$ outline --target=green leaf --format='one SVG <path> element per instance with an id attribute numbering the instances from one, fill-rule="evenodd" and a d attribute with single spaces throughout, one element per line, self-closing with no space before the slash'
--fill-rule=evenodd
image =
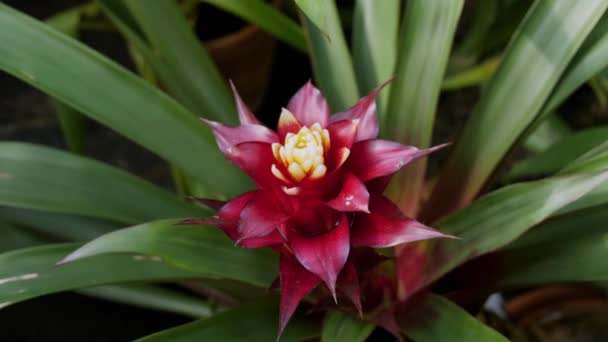
<path id="1" fill-rule="evenodd" d="M 52 99 L 51 103 L 54 108 L 60 124 L 64 137 L 67 146 L 72 152 L 81 154 L 84 150 L 84 121 L 82 115 L 70 107 L 57 100 Z M 90 4 L 70 9 L 53 16 L 45 21 L 49 25 L 69 36 L 76 38 L 78 37 L 80 20 L 82 11 L 90 10 L 93 4 Z"/>
<path id="2" fill-rule="evenodd" d="M 474 15 L 469 28 L 464 35 L 463 39 L 455 49 L 451 62 L 457 66 L 464 65 L 465 67 L 471 63 L 475 63 L 483 52 L 485 42 L 499 16 L 501 1 L 483 1 L 474 7 Z M 514 17 L 509 17 L 510 21 L 514 21 Z"/>
<path id="3" fill-rule="evenodd" d="M 198 274 L 177 268 L 156 258 L 140 255 L 104 255 L 56 267 L 57 262 L 80 245 L 76 244 L 60 244 L 36 247 L 9 252 L 0 255 L 0 307 L 8 305 L 47 294 L 64 291 L 110 284 L 191 279 L 197 277 Z"/>
<path id="4" fill-rule="evenodd" d="M 197 321 L 151 335 L 137 340 L 136 342 L 162 342 L 166 341 L 177 342 L 206 341 L 238 342 L 242 341 L 259 342 L 273 341 L 276 339 L 278 320 L 278 301 L 273 298 L 266 298 L 267 301 L 244 304 L 235 309 L 221 313 L 210 318 Z M 319 336 L 320 327 L 317 322 L 306 320 L 296 316 L 290 322 L 280 340 L 284 342 L 292 342 L 309 340 Z"/>
<path id="5" fill-rule="evenodd" d="M 352 61 L 344 36 L 336 7 L 335 0 L 323 0 L 323 4 L 319 5 L 318 1 L 297 1 L 301 3 L 306 3 L 310 7 L 323 7 L 322 11 L 326 21 L 327 26 L 326 30 L 322 30 L 315 26 L 305 15 L 301 17 L 307 37 L 315 79 L 323 94 L 327 99 L 332 112 L 340 111 L 350 107 L 355 104 L 359 97 Z"/>
<path id="6" fill-rule="evenodd" d="M 549 120 L 553 126 L 556 117 L 551 115 L 564 101 L 569 96 L 578 88 L 594 76 L 599 73 L 608 66 L 608 15 L 604 15 L 589 35 L 581 48 L 575 56 L 565 72 L 564 75 L 552 93 L 543 110 L 537 117 L 534 122 L 520 137 L 519 141 L 523 141 L 526 147 L 530 146 L 530 142 L 542 126 Z M 527 136 L 529 132 L 534 132 L 529 136 Z"/>
<path id="7" fill-rule="evenodd" d="M 491 57 L 477 65 L 449 76 L 445 78 L 442 84 L 442 89 L 448 91 L 453 90 L 457 90 L 468 87 L 477 86 L 491 79 L 499 65 L 501 60 L 501 56 L 494 56 L 496 57 Z"/>
<path id="8" fill-rule="evenodd" d="M 466 342 L 508 342 L 508 339 L 470 315 L 464 310 L 455 304 L 444 298 L 436 295 L 426 295 L 421 299 L 412 304 L 411 310 L 401 316 L 400 323 L 403 333 L 417 342 L 453 341 Z"/>
<path id="9" fill-rule="evenodd" d="M 129 11 L 156 56 L 167 68 L 171 70 L 172 78 L 164 81 L 169 82 L 170 92 L 182 103 L 194 113 L 212 119 L 228 123 L 237 123 L 237 117 L 234 102 L 223 79 L 211 58 L 186 21 L 176 1 L 172 0 L 157 0 L 153 6 L 138 0 L 125 0 L 124 5 Z M 161 72 L 161 78 L 166 74 Z"/>
<path id="10" fill-rule="evenodd" d="M 590 34 L 583 46 L 575 56 L 565 72 L 563 77 L 551 95 L 548 102 L 544 105 L 542 114 L 539 119 L 552 112 L 569 96 L 578 88 L 608 66 L 608 15 L 604 15 Z"/>
<path id="11" fill-rule="evenodd" d="M 608 281 L 608 264 L 602 261 L 608 259 L 608 246 L 606 242 L 606 233 L 608 229 L 608 206 L 603 206 L 576 211 L 570 214 L 557 217 L 536 227 L 513 244 L 506 250 L 500 253 L 498 257 L 505 268 L 498 281 L 499 285 L 503 287 L 524 287 L 543 284 L 561 282 L 602 281 Z"/>
<path id="12" fill-rule="evenodd" d="M 412 0 L 407 2 L 406 12 L 403 21 L 396 70 L 396 77 L 392 85 L 387 111 L 382 133 L 385 136 L 403 143 L 423 148 L 430 146 L 432 131 L 438 99 L 451 47 L 464 0 Z M 426 159 L 420 159 L 410 165 L 394 177 L 388 193 L 400 206 L 406 214 L 415 215 L 426 168 Z"/>
<path id="13" fill-rule="evenodd" d="M 342 341 L 357 342 L 364 342 L 369 336 L 375 327 L 373 324 L 345 313 L 333 310 L 327 313 L 323 326 L 321 342 L 338 342 Z"/>
<path id="14" fill-rule="evenodd" d="M 178 225 L 176 220 L 165 220 L 138 225 L 110 233 L 93 240 L 66 257 L 64 263 L 97 255 L 121 253 L 136 253 L 160 257 L 163 261 L 188 271 L 196 272 L 199 276 L 209 278 L 238 280 L 262 287 L 268 287 L 277 275 L 278 266 L 276 254 L 266 249 L 248 249 L 237 247 L 218 228 L 207 226 L 198 226 Z"/>
<path id="15" fill-rule="evenodd" d="M 134 223 L 161 218 L 203 215 L 208 215 L 209 211 L 203 209 L 182 201 L 160 188 L 125 172 L 93 160 L 45 147 L 21 143 L 0 142 L 0 204 L 9 206 L 83 215 L 126 223 Z"/>
<path id="16" fill-rule="evenodd" d="M 387 0 L 383 1 L 365 0 L 356 0 L 355 7 L 352 38 L 353 61 L 356 72 L 360 94 L 367 94 L 384 82 L 390 79 L 393 75 L 397 53 L 397 38 L 401 9 L 401 0 Z M 390 85 L 378 95 L 377 101 L 379 117 L 383 119 L 390 91 Z"/>
<path id="17" fill-rule="evenodd" d="M 525 149 L 534 153 L 539 153 L 548 149 L 560 140 L 573 133 L 573 130 L 568 126 L 566 122 L 554 113 L 546 116 L 542 121 L 525 140 L 523 143 Z"/>
<path id="18" fill-rule="evenodd" d="M 521 135 L 537 116 L 572 58 L 608 6 L 608 0 L 593 0 L 582 2 L 575 2 L 568 0 L 537 0 L 530 10 L 513 38 L 495 75 L 489 83 L 483 97 L 473 111 L 439 178 L 432 197 L 428 202 L 423 216 L 429 219 L 440 217 L 449 212 L 467 205 L 478 193 L 490 177 L 502 159 Z"/>
<path id="19" fill-rule="evenodd" d="M 562 215 L 571 212 L 583 209 L 592 207 L 596 207 L 608 203 L 608 184 L 604 183 L 588 193 L 576 201 L 563 208 L 555 213 L 555 215 Z"/>
<path id="20" fill-rule="evenodd" d="M 84 117 L 78 112 L 72 108 L 54 99 L 51 102 L 54 108 L 60 124 L 64 137 L 66 145 L 71 152 L 79 154 L 83 154 L 84 150 L 85 126 Z"/>
<path id="21" fill-rule="evenodd" d="M 46 24 L 67 35 L 74 37 L 78 35 L 78 28 L 80 21 L 81 16 L 81 12 L 91 10 L 94 4 L 88 4 L 79 6 L 60 12 L 45 20 Z"/>
<path id="22" fill-rule="evenodd" d="M 541 176 L 554 173 L 561 169 L 595 146 L 606 140 L 608 136 L 608 126 L 602 127 L 595 127 L 579 131 L 564 138 L 553 145 L 545 151 L 530 158 L 518 162 L 514 165 L 509 174 L 509 178 L 532 177 Z"/>
<path id="23" fill-rule="evenodd" d="M 332 10 L 332 4 L 335 9 L 335 0 L 295 0 L 295 2 L 300 9 L 311 23 L 316 27 L 318 31 L 330 39 L 330 35 L 331 25 L 330 21 L 335 19 L 328 17 L 333 15 L 327 12 Z"/>
<path id="24" fill-rule="evenodd" d="M 118 228 L 118 224 L 107 221 L 81 216 L 39 211 L 26 209 L 4 207 L 0 207 L 0 221 L 6 222 L 17 226 L 26 228 L 51 239 L 55 239 L 61 241 L 87 241 L 114 230 Z"/>
<path id="25" fill-rule="evenodd" d="M 444 239 L 431 241 L 422 244 L 426 258 L 422 260 L 423 264 L 420 278 L 412 282 L 412 287 L 407 289 L 410 294 L 427 285 L 466 261 L 500 248 L 513 241 L 535 225 L 541 222 L 561 208 L 573 202 L 608 180 L 608 170 L 601 172 L 585 173 L 549 178 L 538 181 L 521 183 L 505 187 L 482 197 L 470 205 L 439 221 L 434 226 L 443 232 L 459 237 L 461 240 Z"/>
<path id="26" fill-rule="evenodd" d="M 600 170 L 604 170 L 608 168 L 608 141 L 607 141 L 595 147 L 580 157 L 561 171 L 560 174 L 570 174 L 578 172 L 591 172 Z M 574 211 L 596 206 L 608 204 L 608 183 L 604 183 L 578 200 L 563 208 L 556 213 L 556 215 L 565 214 Z"/>
<path id="27" fill-rule="evenodd" d="M 252 23 L 271 34 L 285 43 L 300 51 L 306 52 L 306 40 L 302 28 L 292 20 L 283 14 L 275 7 L 260 0 L 249 0 L 245 1 L 239 0 L 201 0 L 223 9 L 236 15 Z"/>
<path id="28" fill-rule="evenodd" d="M 581 153 L 579 157 L 573 162 L 560 171 L 560 174 L 570 174 L 580 172 L 598 171 L 608 168 L 608 140 L 605 139 L 604 141 L 594 146 L 584 153 Z"/>
<path id="29" fill-rule="evenodd" d="M 182 168 L 218 194 L 236 195 L 251 184 L 244 175 L 226 161 L 217 148 L 210 130 L 199 122 L 191 113 L 164 94 L 129 72 L 91 49 L 43 24 L 4 5 L 0 4 L 0 53 L 0 68 L 53 96 L 82 113 L 110 127 Z"/>
<path id="30" fill-rule="evenodd" d="M 205 318 L 213 315 L 213 310 L 210 304 L 196 297 L 180 292 L 168 289 L 163 287 L 150 285 L 125 285 L 121 286 L 106 286 L 82 289 L 76 291 L 82 294 L 144 308 L 158 310 L 180 314 L 198 318 Z"/>
<path id="31" fill-rule="evenodd" d="M 42 237 L 20 228 L 1 219 L 0 220 L 0 252 L 4 252 L 16 249 L 28 247 L 41 244 L 45 242 Z"/>

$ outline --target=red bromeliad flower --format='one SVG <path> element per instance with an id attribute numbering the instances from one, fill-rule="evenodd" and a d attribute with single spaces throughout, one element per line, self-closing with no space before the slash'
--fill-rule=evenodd
<path id="1" fill-rule="evenodd" d="M 330 116 L 328 105 L 318 90 L 309 82 L 295 94 L 281 114 L 276 132 L 262 125 L 245 105 L 233 87 L 241 125 L 237 127 L 229 127 L 217 122 L 205 121 L 213 130 L 220 149 L 226 157 L 254 180 L 258 189 L 245 193 L 221 206 L 213 218 L 205 220 L 187 220 L 188 223 L 212 223 L 220 228 L 240 246 L 247 248 L 271 247 L 280 253 L 280 277 L 281 297 L 279 330 L 280 334 L 301 300 L 322 281 L 336 300 L 336 289 L 347 296 L 361 313 L 360 291 L 354 259 L 349 257 L 352 247 L 389 247 L 408 242 L 446 236 L 415 220 L 407 217 L 388 199 L 382 195 L 390 176 L 415 159 L 426 155 L 446 145 L 423 150 L 390 141 L 376 139 L 379 131 L 376 113 L 375 99 L 382 86 L 362 99 L 351 109 Z"/>

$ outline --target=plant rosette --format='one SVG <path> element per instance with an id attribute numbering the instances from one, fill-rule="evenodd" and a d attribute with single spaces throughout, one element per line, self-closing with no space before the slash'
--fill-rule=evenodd
<path id="1" fill-rule="evenodd" d="M 382 87 L 376 89 L 348 110 L 330 115 L 326 99 L 309 81 L 291 99 L 280 115 L 277 132 L 262 125 L 246 106 L 233 86 L 241 125 L 237 127 L 230 127 L 217 122 L 204 120 L 213 130 L 219 148 L 226 157 L 253 179 L 257 188 L 217 207 L 217 214 L 211 218 L 185 220 L 186 224 L 212 224 L 218 226 L 239 246 L 247 248 L 271 247 L 280 254 L 280 282 L 281 296 L 279 326 L 279 335 L 302 299 L 322 282 L 337 302 L 337 292 L 345 294 L 362 316 L 361 292 L 358 277 L 359 263 L 352 249 L 363 248 L 386 248 L 409 242 L 448 236 L 404 215 L 397 206 L 382 194 L 392 175 L 411 162 L 446 146 L 441 145 L 427 149 L 422 149 L 376 138 L 379 132 L 375 100 Z M 201 203 L 212 203 L 200 198 Z"/>

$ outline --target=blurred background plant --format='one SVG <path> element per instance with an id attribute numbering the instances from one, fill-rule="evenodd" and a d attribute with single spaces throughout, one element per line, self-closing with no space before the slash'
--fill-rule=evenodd
<path id="1" fill-rule="evenodd" d="M 396 0 L 315 1 L 209 0 L 158 0 L 154 6 L 135 0 L 66 1 L 60 5 L 30 0 L 0 3 L 0 68 L 13 77 L 2 75 L 3 103 L 0 154 L 0 248 L 0 324 L 14 330 L 13 340 L 131 340 L 142 336 L 142 341 L 241 340 L 267 341 L 275 338 L 277 303 L 273 292 L 265 291 L 277 274 L 276 257 L 267 251 L 239 249 L 212 228 L 173 226 L 177 218 L 210 215 L 211 211 L 183 200 L 190 195 L 228 199 L 252 187 L 248 179 L 221 157 L 209 130 L 197 121 L 199 116 L 235 125 L 238 116 L 226 80 L 232 78 L 248 104 L 272 127 L 288 98 L 312 74 L 334 112 L 344 110 L 385 80 L 395 78 L 377 100 L 383 137 L 423 148 L 449 140 L 455 143 L 428 166 L 421 159 L 397 175 L 386 192 L 405 212 L 463 240 L 408 244 L 383 253 L 390 258 L 379 267 L 396 285 L 398 322 L 401 333 L 415 341 L 504 341 L 506 337 L 520 341 L 600 341 L 606 309 L 604 287 L 608 270 L 600 261 L 608 255 L 605 242 L 608 195 L 607 174 L 608 22 L 605 13 L 608 1 L 528 0 L 462 1 Z M 305 309 L 289 326 L 282 340 L 392 340 L 371 313 L 362 322 L 346 310 L 331 309 L 307 315 Z M 82 294 L 146 309 L 116 306 L 71 295 L 40 296 L 72 290 Z M 584 283 L 593 287 L 544 288 L 529 293 L 524 290 L 552 283 Z M 106 328 L 97 320 L 84 320 L 82 312 L 102 311 Z M 76 250 L 81 259 L 59 267 L 54 264 Z M 493 299 L 517 296 L 505 306 L 485 299 L 494 292 Z M 57 312 L 65 314 L 67 325 L 56 324 Z"/>

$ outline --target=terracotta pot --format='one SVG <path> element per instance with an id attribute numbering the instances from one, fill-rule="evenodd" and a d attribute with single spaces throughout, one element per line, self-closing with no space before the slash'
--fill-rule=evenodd
<path id="1" fill-rule="evenodd" d="M 261 104 L 270 79 L 275 41 L 271 35 L 253 25 L 247 25 L 238 31 L 215 39 L 203 42 L 224 77 L 234 82 L 245 102 L 253 109 Z M 278 8 L 282 0 L 273 0 L 273 5 Z"/>
<path id="2" fill-rule="evenodd" d="M 608 341 L 608 296 L 605 291 L 590 286 L 575 285 L 571 286 L 553 286 L 541 288 L 515 297 L 506 303 L 506 312 L 514 326 L 511 337 L 513 341 L 540 342 L 591 342 Z"/>

